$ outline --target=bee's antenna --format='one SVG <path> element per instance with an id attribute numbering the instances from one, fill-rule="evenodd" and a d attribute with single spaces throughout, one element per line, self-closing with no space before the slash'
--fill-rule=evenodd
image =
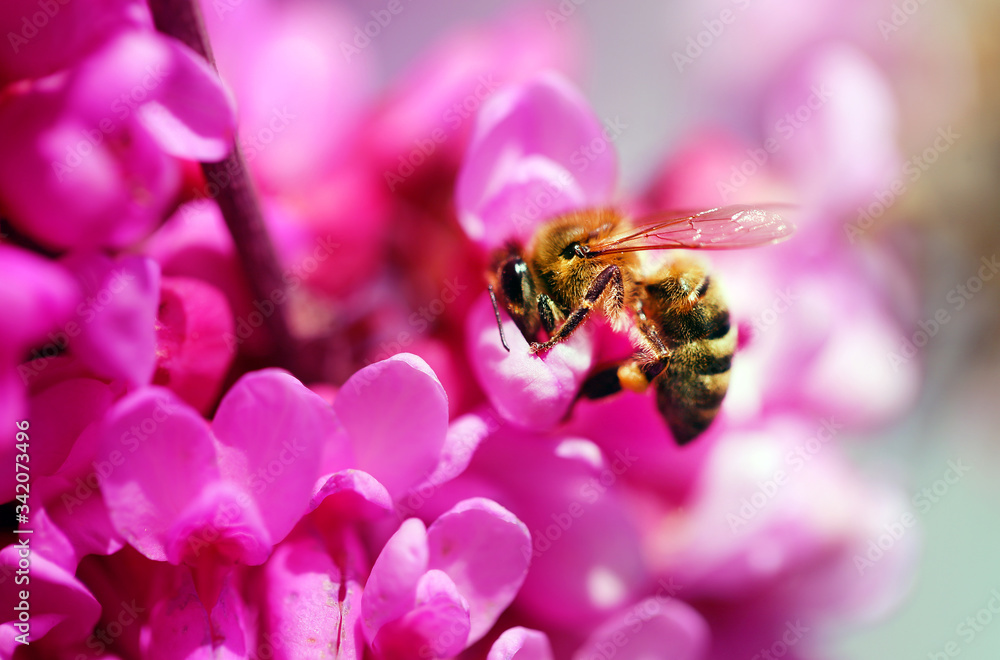
<path id="1" fill-rule="evenodd" d="M 498 304 L 492 284 L 488 284 L 489 293 L 493 307 L 498 328 L 501 342 L 504 348 L 510 353 L 510 349 L 506 342 L 500 316 Z"/>

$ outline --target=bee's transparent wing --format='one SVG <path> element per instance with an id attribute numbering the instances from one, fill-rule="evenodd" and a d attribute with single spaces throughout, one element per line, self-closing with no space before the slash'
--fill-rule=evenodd
<path id="1" fill-rule="evenodd" d="M 794 225 L 783 216 L 781 211 L 788 211 L 793 207 L 732 205 L 678 217 L 676 213 L 659 213 L 641 218 L 634 223 L 640 227 L 632 229 L 625 235 L 613 237 L 603 242 L 590 246 L 590 254 L 608 254 L 646 250 L 669 249 L 733 249 L 759 246 L 784 240 L 794 232 Z"/>

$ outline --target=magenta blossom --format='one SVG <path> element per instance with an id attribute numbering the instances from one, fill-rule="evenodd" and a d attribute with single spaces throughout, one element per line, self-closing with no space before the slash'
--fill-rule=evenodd
<path id="1" fill-rule="evenodd" d="M 593 159 L 583 156 L 583 148 L 596 142 L 608 146 L 603 127 L 582 96 L 563 77 L 549 73 L 499 91 L 485 103 L 479 116 L 456 186 L 459 219 L 468 236 L 485 249 L 497 248 L 510 239 L 528 240 L 536 224 L 563 211 L 610 204 L 616 185 L 617 159 L 612 148 L 592 152 Z M 489 300 L 484 296 L 470 313 L 467 324 L 471 362 L 480 383 L 501 415 L 507 420 L 533 428 L 552 426 L 563 416 L 575 398 L 581 382 L 593 365 L 594 346 L 590 328 L 581 329 L 572 339 L 540 358 L 528 353 L 526 343 L 511 320 L 505 320 L 505 332 L 513 343 L 509 353 L 500 344 Z"/>
<path id="2" fill-rule="evenodd" d="M 109 33 L 102 44 L 70 68 L 50 76 L 8 88 L 0 104 L 0 135 L 7 146 L 0 161 L 0 197 L 14 227 L 29 237 L 52 248 L 125 247 L 146 235 L 159 224 L 175 199 L 181 179 L 181 159 L 220 161 L 230 150 L 234 123 L 232 103 L 209 65 L 180 43 L 153 31 L 131 29 Z"/>

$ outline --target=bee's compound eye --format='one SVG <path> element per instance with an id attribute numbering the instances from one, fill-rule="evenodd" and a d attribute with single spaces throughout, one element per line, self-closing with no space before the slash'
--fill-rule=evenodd
<path id="1" fill-rule="evenodd" d="M 569 260 L 576 256 L 583 256 L 580 251 L 581 251 L 581 245 L 577 242 L 573 242 L 563 249 L 560 255 L 563 259 Z"/>

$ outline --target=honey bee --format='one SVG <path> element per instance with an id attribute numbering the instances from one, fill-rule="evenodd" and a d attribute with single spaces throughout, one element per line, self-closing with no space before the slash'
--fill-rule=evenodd
<path id="1" fill-rule="evenodd" d="M 777 211 L 740 205 L 713 209 L 680 217 L 657 214 L 633 221 L 615 209 L 595 209 L 569 213 L 545 221 L 525 247 L 513 241 L 495 254 L 489 287 L 503 347 L 509 351 L 502 327 L 496 292 L 534 353 L 543 353 L 572 335 L 596 308 L 618 332 L 629 329 L 637 352 L 629 359 L 593 374 L 580 393 L 589 398 L 604 397 L 624 389 L 643 392 L 652 384 L 656 391 L 658 409 L 678 445 L 692 441 L 714 421 L 728 388 L 730 367 L 736 344 L 736 327 L 730 324 L 728 308 L 718 283 L 704 264 L 687 255 L 644 274 L 637 252 L 649 250 L 682 249 L 710 250 L 752 247 L 777 242 L 790 236 L 794 229 Z"/>

